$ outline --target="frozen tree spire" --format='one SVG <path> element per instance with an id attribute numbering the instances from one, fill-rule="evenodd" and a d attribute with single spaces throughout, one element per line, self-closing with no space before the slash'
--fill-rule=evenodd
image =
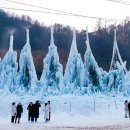
<path id="1" fill-rule="evenodd" d="M 64 77 L 64 85 L 69 88 L 66 88 L 69 90 L 66 90 L 72 93 L 77 89 L 81 89 L 82 85 L 82 76 L 83 68 L 83 64 L 80 54 L 78 52 L 76 42 L 76 35 L 74 27 L 73 30 L 73 36 L 72 43 L 69 56 L 66 67 Z M 73 88 L 77 88 L 75 89 Z"/>
<path id="2" fill-rule="evenodd" d="M 15 87 L 16 83 L 17 71 L 18 66 L 17 61 L 17 52 L 15 51 L 13 51 L 13 36 L 11 33 L 10 38 L 10 43 L 9 50 L 6 54 L 2 60 L 1 64 L 0 62 L 0 67 L 1 71 L 0 76 L 1 81 L 0 84 L 0 88 L 2 88 L 2 86 L 5 90 L 5 92 L 8 88 L 10 92 L 14 92 L 16 88 Z"/>
<path id="3" fill-rule="evenodd" d="M 113 51 L 111 63 L 110 68 L 110 70 L 117 69 L 120 65 L 122 67 L 125 72 L 127 72 L 126 66 L 126 62 L 123 62 L 123 61 L 120 54 L 117 43 L 116 34 L 116 28 L 114 31 L 114 40 Z"/>
<path id="4" fill-rule="evenodd" d="M 53 26 L 51 26 L 51 37 L 50 44 L 54 44 L 54 39 L 53 35 L 54 31 Z"/>
<path id="5" fill-rule="evenodd" d="M 88 27 L 86 27 L 86 42 L 87 50 L 91 50 L 90 47 L 89 42 L 88 31 Z"/>
<path id="6" fill-rule="evenodd" d="M 114 29 L 114 42 L 117 46 L 116 34 L 116 29 Z"/>
<path id="7" fill-rule="evenodd" d="M 44 87 L 43 88 L 44 93 L 45 95 L 48 94 L 54 94 L 52 95 L 58 94 L 61 88 L 62 84 L 63 72 L 63 68 L 61 64 L 59 62 L 59 56 L 57 50 L 57 48 L 54 43 L 53 32 L 53 27 L 51 27 L 51 36 L 49 49 L 47 54 L 43 61 L 44 66 L 43 73 L 42 72 L 41 78 L 40 80 Z"/>
<path id="8" fill-rule="evenodd" d="M 31 94 L 34 94 L 35 91 L 37 91 L 36 80 L 37 82 L 37 77 L 35 68 L 32 55 L 31 53 L 31 49 L 29 35 L 29 29 L 26 29 L 26 43 L 22 50 L 21 50 L 19 62 L 19 72 L 17 78 L 19 79 L 17 79 L 19 87 L 19 91 L 21 88 L 22 90 Z M 20 92 L 21 91 L 17 92 L 20 93 Z"/>
<path id="9" fill-rule="evenodd" d="M 114 44 L 113 51 L 115 54 L 117 50 L 118 51 L 119 50 L 117 44 L 116 33 L 116 29 L 114 29 Z"/>
<path id="10" fill-rule="evenodd" d="M 29 45 L 30 44 L 29 33 L 29 29 L 26 29 L 26 44 Z"/>
<path id="11" fill-rule="evenodd" d="M 73 28 L 73 36 L 72 43 L 70 51 L 69 58 L 71 57 L 76 53 L 78 53 L 76 42 L 76 35 L 75 28 Z"/>
<path id="12" fill-rule="evenodd" d="M 89 40 L 88 31 L 88 27 L 86 27 L 86 44 L 87 50 L 86 48 L 86 53 L 91 53 L 92 57 L 94 58 L 94 57 L 91 50 Z"/>
<path id="13" fill-rule="evenodd" d="M 86 28 L 86 44 L 87 48 L 84 56 L 85 63 L 84 64 L 84 86 L 87 87 L 90 85 L 92 87 L 88 88 L 93 92 L 101 90 L 100 83 L 100 70 L 98 66 L 97 62 L 96 62 L 91 50 L 89 42 L 88 32 L 88 28 Z"/>
<path id="14" fill-rule="evenodd" d="M 75 28 L 73 28 L 73 38 L 72 43 L 73 51 L 76 51 L 77 53 L 77 50 L 76 39 L 76 35 Z"/>
<path id="15" fill-rule="evenodd" d="M 10 44 L 9 51 L 13 51 L 13 40 L 14 38 L 12 34 L 10 36 Z"/>

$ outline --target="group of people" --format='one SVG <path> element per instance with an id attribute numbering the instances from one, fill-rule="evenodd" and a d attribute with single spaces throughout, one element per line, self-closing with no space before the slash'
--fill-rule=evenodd
<path id="1" fill-rule="evenodd" d="M 128 115 L 130 119 L 130 102 L 127 101 L 129 100 L 125 100 L 124 105 L 125 114 L 125 118 L 128 118 Z"/>
<path id="2" fill-rule="evenodd" d="M 40 102 L 39 101 L 35 101 L 37 102 L 33 104 L 34 103 L 30 102 L 27 108 L 28 112 L 28 121 L 31 122 L 29 121 L 33 122 L 37 122 L 37 120 L 39 117 L 39 109 L 41 106 Z M 13 102 L 11 106 L 11 123 L 17 123 L 17 119 L 19 124 L 20 123 L 20 119 L 23 112 L 23 108 L 21 102 L 19 102 L 17 106 L 15 106 L 15 102 Z M 43 109 L 44 111 L 44 116 L 45 122 L 48 122 L 50 120 L 51 116 L 51 109 L 50 102 L 49 100 L 46 104 L 45 102 L 45 109 Z"/>
<path id="3" fill-rule="evenodd" d="M 28 112 L 28 121 L 32 120 L 31 121 L 31 122 L 35 122 L 33 121 L 37 122 L 37 120 L 39 117 L 39 109 L 41 106 L 40 102 L 38 101 L 37 100 L 35 104 L 34 105 L 31 101 L 29 104 L 27 108 Z"/>
<path id="4" fill-rule="evenodd" d="M 21 115 L 23 112 L 23 108 L 21 102 L 19 102 L 17 106 L 15 106 L 15 102 L 13 102 L 11 106 L 11 123 L 15 123 L 13 122 L 17 123 L 17 119 L 19 124 L 20 122 Z"/>

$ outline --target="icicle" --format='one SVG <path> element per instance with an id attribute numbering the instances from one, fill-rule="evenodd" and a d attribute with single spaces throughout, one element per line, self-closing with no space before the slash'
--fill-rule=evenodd
<path id="1" fill-rule="evenodd" d="M 89 41 L 88 31 L 88 27 L 86 27 L 86 40 L 87 52 L 90 52 L 91 51 Z"/>
<path id="2" fill-rule="evenodd" d="M 12 34 L 10 36 L 10 44 L 9 51 L 13 51 L 13 40 L 14 38 Z"/>
<path id="3" fill-rule="evenodd" d="M 51 39 L 50 44 L 54 44 L 54 39 L 53 35 L 54 31 L 53 26 L 51 26 Z"/>
<path id="4" fill-rule="evenodd" d="M 88 31 L 88 27 L 86 27 L 86 44 L 87 48 L 85 54 L 86 55 L 88 55 L 89 54 L 94 61 L 95 59 L 91 50 L 89 40 Z"/>
<path id="5" fill-rule="evenodd" d="M 86 27 L 86 42 L 89 42 L 88 31 L 88 27 Z"/>
<path id="6" fill-rule="evenodd" d="M 118 42 L 116 40 L 116 29 L 114 29 L 114 42 Z"/>
<path id="7" fill-rule="evenodd" d="M 116 33 L 116 29 L 114 29 L 114 47 L 117 48 L 118 48 L 117 44 Z"/>
<path id="8" fill-rule="evenodd" d="M 28 46 L 30 42 L 29 35 L 29 29 L 26 29 L 26 44 L 28 44 Z"/>
<path id="9" fill-rule="evenodd" d="M 71 47 L 70 51 L 70 55 L 72 55 L 72 53 L 75 54 L 73 53 L 78 53 L 76 42 L 76 35 L 75 28 L 73 28 L 73 38 Z"/>
<path id="10" fill-rule="evenodd" d="M 75 28 L 73 28 L 73 39 L 72 43 L 73 49 L 74 51 L 79 52 L 77 50 L 76 39 L 76 35 Z"/>

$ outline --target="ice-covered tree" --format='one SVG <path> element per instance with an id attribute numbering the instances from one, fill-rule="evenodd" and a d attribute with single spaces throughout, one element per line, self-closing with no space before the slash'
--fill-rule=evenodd
<path id="1" fill-rule="evenodd" d="M 18 66 L 17 59 L 17 52 L 15 51 L 13 51 L 13 35 L 10 35 L 10 46 L 8 51 L 2 60 L 0 64 L 0 78 L 1 80 L 0 85 L 1 89 L 3 86 L 3 90 L 4 88 L 7 93 L 7 91 L 10 92 L 14 92 L 16 88 L 15 89 L 16 83 L 16 79 Z"/>
<path id="2" fill-rule="evenodd" d="M 19 62 L 19 71 L 17 79 L 18 79 L 18 85 L 20 86 L 18 91 L 19 93 L 26 92 L 30 93 L 31 94 L 35 94 L 33 93 L 37 91 L 36 88 L 37 90 L 36 85 L 37 77 L 35 68 L 32 55 L 31 53 L 31 49 L 29 37 L 29 31 L 30 30 L 26 29 L 26 43 L 22 50 L 21 50 Z"/>
<path id="3" fill-rule="evenodd" d="M 126 96 L 130 96 L 130 70 L 124 75 L 123 82 L 123 87 L 124 95 Z"/>
<path id="4" fill-rule="evenodd" d="M 108 82 L 107 91 L 109 92 L 113 92 L 111 91 L 118 93 L 118 92 L 122 92 L 123 90 L 123 85 L 124 71 L 121 69 L 117 69 L 115 70 L 111 70 L 108 74 Z"/>
<path id="5" fill-rule="evenodd" d="M 62 88 L 61 89 L 62 85 L 63 72 L 63 68 L 62 66 L 59 62 L 59 54 L 58 56 L 57 48 L 54 43 L 53 32 L 53 27 L 51 27 L 51 37 L 50 44 L 49 48 L 48 53 L 44 59 L 43 61 L 44 67 L 43 72 L 41 76 L 40 82 L 43 84 L 44 88 L 43 90 L 45 95 L 50 94 L 54 95 L 59 93 Z"/>
<path id="6" fill-rule="evenodd" d="M 74 94 L 77 90 L 81 90 L 81 88 L 83 84 L 83 76 L 82 78 L 83 74 L 83 63 L 81 57 L 81 56 L 78 52 L 76 42 L 76 36 L 75 29 L 73 29 L 73 36 L 72 43 L 71 47 L 70 52 L 66 66 L 64 77 L 64 83 L 66 90 L 72 93 L 74 92 Z"/>
<path id="7" fill-rule="evenodd" d="M 101 91 L 101 72 L 99 67 L 98 66 L 97 62 L 96 62 L 91 50 L 89 42 L 88 31 L 86 28 L 86 36 L 87 38 L 86 43 L 87 49 L 84 56 L 85 63 L 84 64 L 85 71 L 84 72 L 84 87 L 87 87 L 87 89 L 90 93 L 91 92 Z"/>
<path id="8" fill-rule="evenodd" d="M 123 81 L 124 75 L 127 71 L 126 66 L 126 62 L 123 62 L 123 61 L 120 54 L 117 44 L 116 35 L 116 28 L 114 31 L 114 40 L 113 51 L 111 63 L 110 69 L 108 75 L 108 79 L 109 79 L 108 83 L 108 87 L 107 90 L 110 91 L 115 91 L 116 93 L 118 92 L 122 92 L 123 90 Z"/>
<path id="9" fill-rule="evenodd" d="M 123 61 L 120 54 L 117 43 L 116 36 L 116 28 L 114 31 L 114 37 L 113 50 L 112 58 L 110 67 L 110 71 L 113 70 L 120 68 L 122 68 L 126 74 L 127 71 L 126 66 L 126 60 L 124 63 Z"/>

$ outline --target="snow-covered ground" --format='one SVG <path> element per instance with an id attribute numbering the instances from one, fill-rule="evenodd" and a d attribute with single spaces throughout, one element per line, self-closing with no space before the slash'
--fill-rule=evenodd
<path id="1" fill-rule="evenodd" d="M 0 96 L 0 130 L 9 130 L 17 128 L 20 130 L 21 129 L 31 129 L 31 130 L 40 128 L 38 129 L 46 128 L 46 130 L 59 128 L 62 129 L 71 129 L 69 128 L 76 129 L 88 127 L 90 128 L 103 127 L 107 129 L 108 126 L 112 127 L 116 127 L 120 129 L 125 127 L 130 129 L 130 125 L 128 125 L 130 121 L 130 119 L 128 118 L 124 118 L 124 102 L 127 98 L 123 96 L 111 97 L 98 94 L 97 95 L 93 95 L 89 96 L 85 95 L 86 96 L 63 95 L 55 96 L 43 97 L 42 99 L 34 96 L 34 97 L 27 96 L 19 97 L 15 95 L 8 95 Z M 31 101 L 35 102 L 36 100 L 40 100 L 42 104 L 42 106 L 40 109 L 40 116 L 37 123 L 29 123 L 27 120 L 27 106 L 30 101 Z M 19 125 L 10 123 L 10 108 L 11 104 L 14 100 L 17 104 L 19 101 L 22 102 L 24 108 L 24 112 L 21 119 L 21 124 Z M 52 112 L 51 121 L 47 123 L 44 122 L 44 102 L 48 101 L 49 99 L 51 102 Z"/>

